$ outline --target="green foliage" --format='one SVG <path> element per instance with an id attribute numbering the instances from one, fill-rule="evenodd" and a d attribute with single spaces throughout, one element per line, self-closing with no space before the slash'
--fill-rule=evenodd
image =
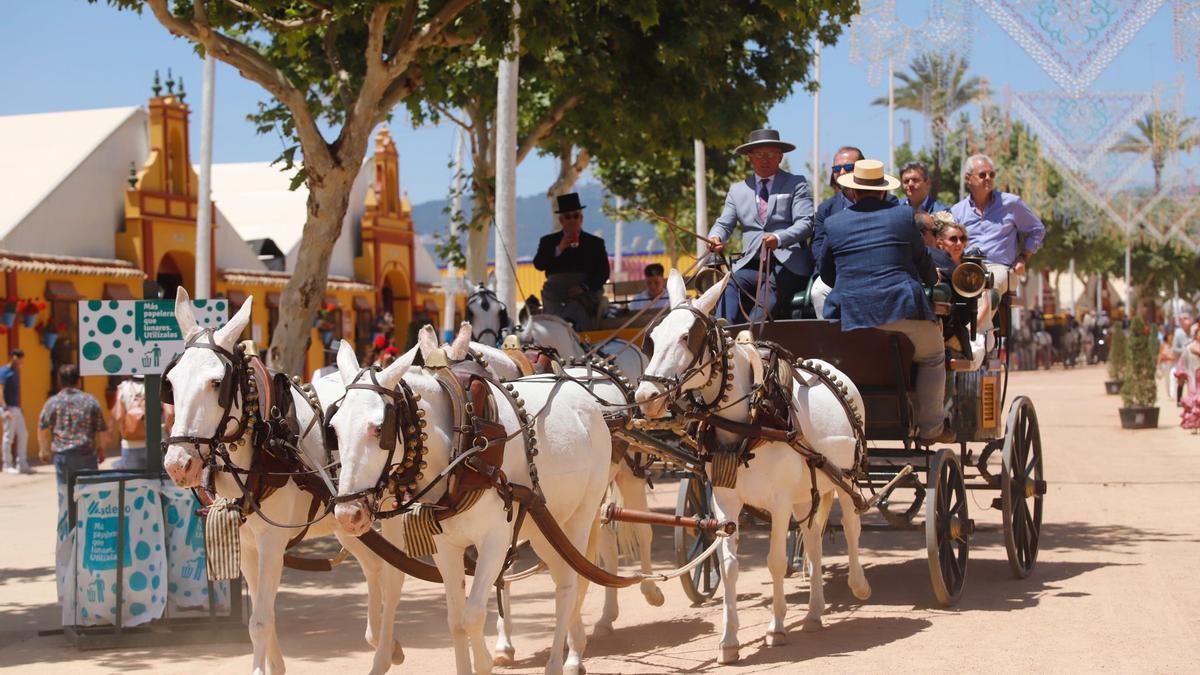
<path id="1" fill-rule="evenodd" d="M 1126 333 L 1119 322 L 1111 329 L 1107 367 L 1110 381 L 1121 381 L 1125 376 L 1125 368 L 1128 358 Z"/>
<path id="2" fill-rule="evenodd" d="M 1155 382 L 1155 370 L 1158 347 L 1156 335 L 1146 325 L 1139 315 L 1132 320 L 1129 334 L 1125 342 L 1127 354 L 1121 391 L 1122 402 L 1125 408 L 1152 407 L 1156 404 L 1157 388 Z"/>

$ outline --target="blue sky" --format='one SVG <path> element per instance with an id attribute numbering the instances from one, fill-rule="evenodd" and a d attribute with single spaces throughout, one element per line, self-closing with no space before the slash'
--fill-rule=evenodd
<path id="1" fill-rule="evenodd" d="M 154 69 L 171 70 L 184 78 L 195 112 L 200 107 L 201 62 L 187 42 L 170 36 L 150 15 L 142 16 L 79 0 L 42 0 L 9 4 L 0 31 L 0 115 L 146 104 Z M 824 163 L 839 144 L 859 144 L 868 155 L 886 159 L 887 117 L 885 108 L 868 105 L 874 97 L 886 95 L 886 82 L 868 85 L 865 64 L 850 64 L 847 37 L 823 51 L 821 155 Z M 1147 90 L 1156 83 L 1174 87 L 1182 77 L 1188 114 L 1196 115 L 1200 96 L 1195 59 L 1176 60 L 1171 5 L 1168 1 L 1091 87 L 1095 90 Z M 218 63 L 214 162 L 274 160 L 283 145 L 279 137 L 258 135 L 245 117 L 266 94 L 256 85 L 241 78 L 233 69 Z M 1054 90 L 1058 88 L 1025 51 L 976 6 L 972 5 L 973 30 L 961 38 L 971 58 L 973 73 L 987 78 L 1001 105 L 1007 90 Z M 390 125 L 401 155 L 401 186 L 416 203 L 445 196 L 449 181 L 448 161 L 453 147 L 454 129 L 449 126 L 414 129 L 401 111 Z M 772 110 L 768 122 L 799 147 L 789 160 L 793 169 L 807 165 L 811 153 L 812 103 L 808 92 L 794 93 Z M 550 185 L 557 170 L 551 159 L 530 157 L 518 169 L 518 192 L 522 195 L 540 194 Z M 897 0 L 909 26 L 923 24 L 930 4 L 924 0 Z M 911 120 L 913 144 L 925 143 L 922 116 L 900 111 L 897 120 Z M 897 143 L 903 140 L 903 125 L 897 121 Z"/>

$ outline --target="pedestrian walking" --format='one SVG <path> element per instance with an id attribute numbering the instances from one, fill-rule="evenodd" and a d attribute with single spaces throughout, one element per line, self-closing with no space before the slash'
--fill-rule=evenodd
<path id="1" fill-rule="evenodd" d="M 111 412 L 112 427 L 114 434 L 120 439 L 121 459 L 114 463 L 114 468 L 129 470 L 144 470 L 147 464 L 145 415 L 146 411 L 144 378 L 135 376 L 121 382 L 116 389 L 116 400 Z"/>
<path id="2" fill-rule="evenodd" d="M 44 461 L 49 461 L 53 458 L 58 484 L 65 484 L 69 473 L 87 469 L 96 469 L 99 461 L 103 461 L 101 435 L 107 430 L 100 404 L 95 398 L 79 389 L 80 377 L 78 367 L 73 364 L 64 364 L 58 368 L 58 378 L 61 389 L 46 402 L 40 414 L 38 436 L 40 458 Z"/>
<path id="3" fill-rule="evenodd" d="M 10 355 L 10 361 L 0 368 L 0 411 L 2 411 L 3 435 L 2 449 L 4 471 L 11 474 L 22 473 L 33 473 L 28 464 L 27 450 L 28 435 L 23 412 L 20 406 L 21 399 L 20 388 L 20 368 L 24 358 L 24 351 L 15 348 Z"/>

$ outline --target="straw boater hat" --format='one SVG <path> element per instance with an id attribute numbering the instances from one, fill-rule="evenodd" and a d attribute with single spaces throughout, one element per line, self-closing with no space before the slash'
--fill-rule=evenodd
<path id="1" fill-rule="evenodd" d="M 746 154 L 755 149 L 761 147 L 772 147 L 780 149 L 784 153 L 794 150 L 796 146 L 790 143 L 781 141 L 780 136 L 778 131 L 773 129 L 761 129 L 751 132 L 749 141 L 737 147 L 735 151 L 738 154 Z"/>
<path id="2" fill-rule="evenodd" d="M 891 191 L 901 186 L 900 181 L 893 177 L 884 173 L 883 164 L 880 160 L 862 159 L 855 162 L 853 172 L 838 177 L 837 182 L 843 187 L 861 190 L 880 191 Z"/>

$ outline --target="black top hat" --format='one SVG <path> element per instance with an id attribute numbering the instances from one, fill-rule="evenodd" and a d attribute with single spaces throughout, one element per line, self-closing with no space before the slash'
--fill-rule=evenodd
<path id="1" fill-rule="evenodd" d="M 561 213 L 581 210 L 587 207 L 580 203 L 579 193 L 570 193 L 557 197 L 557 209 L 554 213 Z"/>
<path id="2" fill-rule="evenodd" d="M 737 154 L 747 154 L 752 150 L 758 147 L 775 147 L 786 153 L 794 150 L 796 146 L 790 143 L 781 141 L 780 136 L 778 131 L 773 129 L 759 129 L 750 133 L 750 140 L 746 143 L 741 145 L 736 148 Z"/>

